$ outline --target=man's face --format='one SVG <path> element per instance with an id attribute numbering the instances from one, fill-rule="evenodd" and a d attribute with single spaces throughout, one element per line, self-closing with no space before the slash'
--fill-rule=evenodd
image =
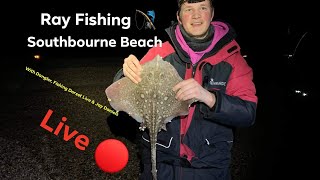
<path id="1" fill-rule="evenodd" d="M 213 10 L 210 4 L 210 0 L 206 0 L 201 2 L 195 3 L 189 3 L 187 2 L 181 5 L 180 14 L 177 14 L 177 18 L 179 22 L 180 23 L 181 23 L 185 30 L 190 36 L 198 39 L 202 39 L 206 36 L 208 31 L 208 27 L 209 27 L 213 17 Z"/>

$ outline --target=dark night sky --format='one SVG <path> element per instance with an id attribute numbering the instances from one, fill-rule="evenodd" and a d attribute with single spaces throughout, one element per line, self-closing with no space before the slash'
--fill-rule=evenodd
<path id="1" fill-rule="evenodd" d="M 159 1 L 151 0 L 150 1 L 140 2 L 130 6 L 118 5 L 97 5 L 96 7 L 78 8 L 61 7 L 57 8 L 19 8 L 6 14 L 5 21 L 1 24 L 5 24 L 7 28 L 4 28 L 5 34 L 4 38 L 5 46 L 11 52 L 16 55 L 17 50 L 21 51 L 25 54 L 36 52 L 49 53 L 54 56 L 98 56 L 118 56 L 122 54 L 136 51 L 140 51 L 144 48 L 119 48 L 119 42 L 117 42 L 117 48 L 107 47 L 109 48 L 31 48 L 27 47 L 27 38 L 30 36 L 35 36 L 36 38 L 47 39 L 60 36 L 66 37 L 70 36 L 75 39 L 118 39 L 123 36 L 127 36 L 136 39 L 148 39 L 159 31 L 170 25 L 170 21 L 175 17 L 175 11 L 176 7 L 168 8 L 160 10 Z M 126 16 L 131 18 L 131 25 L 129 29 L 123 29 L 119 26 L 95 26 L 75 25 L 75 17 L 76 13 L 87 13 L 93 16 L 100 12 L 103 16 L 107 16 L 107 13 L 111 13 L 111 16 L 117 16 L 121 18 Z M 50 26 L 40 25 L 41 13 L 49 13 L 53 16 L 71 16 L 70 23 L 66 29 L 62 29 L 61 26 Z M 146 13 L 149 10 L 154 10 L 156 13 L 155 21 L 156 31 L 142 29 L 138 30 L 137 25 L 142 27 L 143 19 L 141 14 L 137 14 L 137 19 L 135 19 L 136 9 L 140 10 Z"/>
<path id="2" fill-rule="evenodd" d="M 17 7 L 8 5 L 1 10 L 2 22 L 2 46 L 5 57 L 21 57 L 32 58 L 34 54 L 41 54 L 43 58 L 48 57 L 75 57 L 79 58 L 84 57 L 125 57 L 132 53 L 141 58 L 148 48 L 138 48 L 126 47 L 120 48 L 120 37 L 125 36 L 134 39 L 151 39 L 156 35 L 161 38 L 165 28 L 169 26 L 171 21 L 176 19 L 175 15 L 177 7 L 176 3 L 171 0 L 143 0 L 137 1 L 132 5 L 101 4 L 97 4 L 93 7 L 79 8 L 71 7 L 65 7 L 65 5 L 58 5 L 58 8 L 39 7 L 31 4 L 27 7 Z M 302 34 L 307 31 L 314 31 L 314 18 L 311 4 L 307 3 L 297 3 L 281 1 L 282 4 L 268 1 L 267 2 L 233 1 L 217 1 L 214 2 L 215 10 L 215 20 L 223 20 L 230 23 L 235 29 L 237 33 L 237 39 L 244 53 L 249 54 L 256 59 L 262 57 L 266 59 L 283 54 L 292 52 Z M 27 47 L 27 38 L 31 36 L 43 39 L 50 39 L 61 36 L 65 37 L 70 36 L 75 39 L 117 39 L 117 47 L 79 48 L 33 48 Z M 89 13 L 89 15 L 95 15 L 101 12 L 105 17 L 108 12 L 113 16 L 123 17 L 128 16 L 131 18 L 131 27 L 127 30 L 120 27 L 110 26 L 88 26 L 82 25 L 76 26 L 74 22 L 76 13 Z M 71 16 L 71 22 L 66 29 L 62 29 L 61 26 L 46 26 L 40 24 L 41 13 L 50 13 L 50 15 L 63 16 Z M 137 26 L 142 27 L 143 19 L 139 13 L 135 20 L 135 9 L 141 10 L 146 13 L 149 10 L 154 10 L 156 15 L 154 24 L 157 30 L 143 29 L 139 30 Z M 251 66 L 259 64 L 264 66 L 263 60 L 251 62 Z"/>
<path id="3" fill-rule="evenodd" d="M 101 5 L 97 4 L 95 7 L 79 8 L 72 8 L 61 6 L 58 8 L 39 8 L 35 6 L 23 7 L 12 9 L 11 7 L 5 8 L 2 17 L 3 21 L 2 26 L 5 50 L 15 56 L 23 56 L 39 52 L 54 56 L 126 56 L 123 54 L 133 53 L 137 52 L 139 54 L 144 53 L 147 48 L 52 48 L 31 48 L 27 47 L 27 37 L 32 36 L 44 39 L 50 39 L 57 36 L 61 36 L 65 37 L 70 36 L 76 39 L 83 39 L 90 38 L 97 39 L 101 38 L 110 39 L 116 39 L 122 36 L 127 36 L 136 39 L 147 39 L 163 32 L 163 29 L 169 26 L 171 20 L 175 20 L 176 4 L 171 1 L 148 0 L 138 1 L 133 5 L 128 6 L 120 5 Z M 296 24 L 295 26 L 306 28 L 311 24 L 310 16 L 311 12 L 303 5 L 296 6 L 291 2 L 287 5 L 282 1 L 282 5 L 265 2 L 260 2 L 250 3 L 247 1 L 236 2 L 228 1 L 215 1 L 215 18 L 224 20 L 230 23 L 236 30 L 238 34 L 238 41 L 244 50 L 252 50 L 256 51 L 255 47 L 257 43 L 280 46 L 287 34 L 289 24 Z M 75 18 L 75 14 L 81 12 L 89 13 L 91 15 L 111 13 L 111 16 L 117 16 L 122 17 L 127 16 L 131 17 L 131 27 L 127 31 L 119 27 L 103 26 L 86 26 L 82 25 L 78 26 L 74 25 Z M 66 29 L 61 29 L 61 26 L 41 26 L 40 21 L 40 13 L 49 13 L 52 15 L 71 16 L 71 22 Z M 137 25 L 140 26 L 143 20 L 139 14 L 135 20 L 135 9 L 138 9 L 146 13 L 149 10 L 154 10 L 156 13 L 155 23 L 156 31 L 152 30 L 138 30 Z M 171 5 L 163 3 L 168 1 Z M 279 43 L 274 43 L 276 38 Z M 282 47 L 277 47 L 273 49 L 281 48 Z"/>
<path id="4" fill-rule="evenodd" d="M 121 63 L 129 54 L 133 54 L 140 58 L 147 52 L 148 48 L 138 48 L 126 47 L 120 48 L 120 37 L 125 36 L 135 39 L 150 39 L 156 35 L 161 37 L 172 20 L 176 20 L 177 5 L 170 0 L 144 0 L 136 2 L 132 5 L 115 5 L 97 4 L 93 7 L 80 8 L 60 6 L 53 8 L 33 6 L 23 7 L 8 6 L 2 10 L 2 41 L 3 63 L 13 67 L 18 63 L 21 67 L 35 61 L 33 55 L 40 54 L 43 62 L 54 62 L 54 58 L 68 58 L 66 65 L 82 63 L 77 59 L 92 58 L 99 58 L 103 61 L 109 57 L 117 57 L 113 60 Z M 307 2 L 302 3 L 284 2 L 279 3 L 254 1 L 218 1 L 214 2 L 215 10 L 215 19 L 229 22 L 235 29 L 237 33 L 237 40 L 241 47 L 243 54 L 248 55 L 247 60 L 249 65 L 254 68 L 255 80 L 267 76 L 279 82 L 285 82 L 288 89 L 297 84 L 302 87 L 309 87 L 317 78 L 313 76 L 316 66 L 310 65 L 315 57 L 316 47 L 312 45 L 316 40 L 315 26 L 313 6 Z M 104 26 L 75 26 L 74 21 L 65 30 L 58 26 L 41 26 L 40 21 L 41 13 L 48 13 L 59 16 L 71 16 L 71 23 L 75 18 L 75 14 L 82 12 L 92 15 L 111 13 L 111 16 L 131 17 L 131 28 L 126 30 L 120 27 Z M 37 38 L 50 39 L 60 36 L 66 37 L 70 36 L 75 39 L 116 39 L 118 47 L 80 48 L 33 48 L 27 47 L 27 39 L 30 35 Z M 143 11 L 154 10 L 156 15 L 154 24 L 157 30 L 144 29 L 138 30 L 136 23 L 143 23 L 143 19 L 139 13 L 135 20 L 135 9 Z M 308 32 L 297 50 L 294 63 L 290 62 L 284 55 L 293 53 L 302 35 Z M 263 80 L 256 83 L 263 85 Z"/>

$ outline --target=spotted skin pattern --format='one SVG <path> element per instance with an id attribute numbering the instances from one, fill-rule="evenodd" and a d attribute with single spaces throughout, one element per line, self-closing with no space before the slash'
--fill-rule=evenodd
<path id="1" fill-rule="evenodd" d="M 178 74 L 174 67 L 169 63 L 165 61 L 158 55 L 152 60 L 142 65 L 141 82 L 137 84 L 133 83 L 129 78 L 124 77 L 110 85 L 105 91 L 110 104 L 116 111 L 123 111 L 127 113 L 140 123 L 139 130 L 145 130 L 146 127 L 149 130 L 151 153 L 152 170 L 151 171 L 154 180 L 157 180 L 156 157 L 156 152 L 157 134 L 162 130 L 166 130 L 166 124 L 171 121 L 174 117 L 188 114 L 189 102 L 185 101 L 179 101 L 175 99 L 175 92 L 171 89 L 178 83 L 182 81 L 182 79 Z"/>

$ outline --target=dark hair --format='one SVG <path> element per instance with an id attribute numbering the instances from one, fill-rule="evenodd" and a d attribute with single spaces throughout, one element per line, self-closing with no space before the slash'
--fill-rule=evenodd
<path id="1" fill-rule="evenodd" d="M 196 3 L 206 1 L 204 0 L 177 0 L 179 11 L 182 5 L 183 4 L 187 2 L 190 3 Z M 213 7 L 212 4 L 212 0 L 209 0 L 211 5 L 211 7 Z"/>

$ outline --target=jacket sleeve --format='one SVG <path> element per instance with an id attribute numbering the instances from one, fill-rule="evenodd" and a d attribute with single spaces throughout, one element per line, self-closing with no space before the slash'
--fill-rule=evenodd
<path id="1" fill-rule="evenodd" d="M 140 61 L 140 64 L 143 64 L 150 61 L 158 55 L 163 58 L 174 52 L 174 50 L 170 43 L 167 41 L 162 44 L 162 46 L 159 46 L 151 48 L 149 50 L 145 55 Z"/>
<path id="2" fill-rule="evenodd" d="M 204 118 L 210 120 L 223 124 L 236 127 L 247 127 L 253 125 L 255 121 L 257 103 L 257 99 L 255 86 L 253 82 L 253 73 L 251 68 L 244 59 L 239 52 L 237 52 L 225 60 L 231 64 L 233 69 L 230 75 L 226 89 L 225 93 L 218 91 L 212 91 L 216 97 L 216 102 L 213 108 L 210 108 L 204 104 L 200 104 L 200 110 L 203 114 Z"/>

